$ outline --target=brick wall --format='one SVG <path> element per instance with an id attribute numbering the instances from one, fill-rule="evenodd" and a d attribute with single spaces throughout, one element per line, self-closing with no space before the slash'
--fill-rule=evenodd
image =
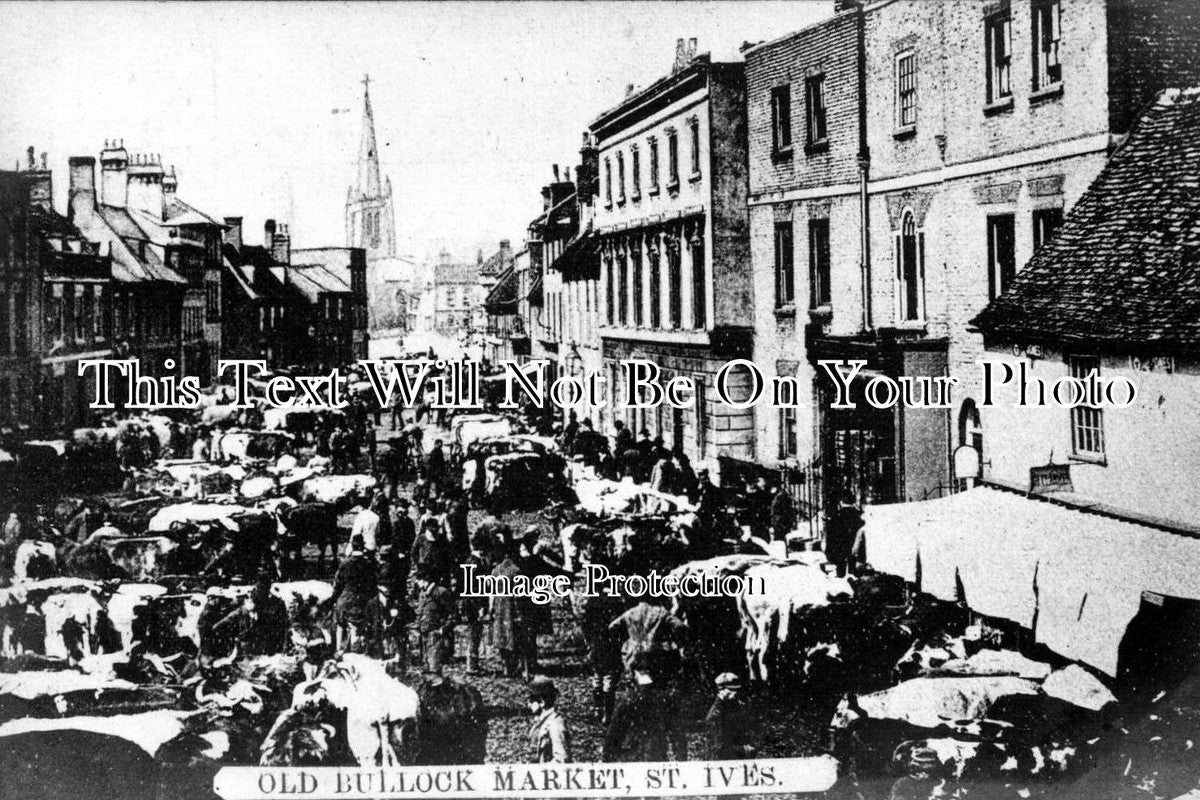
<path id="1" fill-rule="evenodd" d="M 768 192 L 852 182 L 857 180 L 858 131 L 857 14 L 849 12 L 780 40 L 749 50 L 746 55 L 747 97 L 747 120 L 750 151 L 750 191 L 752 196 Z M 807 135 L 805 78 L 817 73 L 825 75 L 828 149 L 806 154 L 805 145 Z M 771 89 L 783 85 L 791 87 L 791 129 L 793 145 L 790 156 L 775 155 L 773 145 Z"/>
<path id="2" fill-rule="evenodd" d="M 1143 110 L 1149 105 L 1163 88 L 1181 88 L 1200 84 L 1200 6 L 1191 0 L 1114 0 L 1107 4 L 1109 111 L 1109 124 L 1115 133 L 1125 133 Z"/>

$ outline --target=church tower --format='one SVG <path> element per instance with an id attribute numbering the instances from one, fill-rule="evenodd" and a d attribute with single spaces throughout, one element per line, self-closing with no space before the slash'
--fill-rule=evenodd
<path id="1" fill-rule="evenodd" d="M 358 162 L 356 183 L 348 188 L 346 207 L 346 239 L 348 246 L 365 248 L 368 267 L 368 284 L 373 284 L 372 276 L 380 271 L 378 262 L 396 257 L 395 220 L 390 179 L 382 179 L 369 90 L 369 75 L 363 78 L 364 92 L 364 109 Z"/>

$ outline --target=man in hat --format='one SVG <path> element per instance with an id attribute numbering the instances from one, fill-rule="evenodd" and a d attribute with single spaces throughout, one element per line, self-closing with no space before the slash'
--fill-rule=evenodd
<path id="1" fill-rule="evenodd" d="M 335 579 L 333 593 L 325 605 L 334 607 L 334 618 L 337 634 L 337 650 L 362 653 L 374 643 L 378 629 L 379 613 L 376 565 L 374 559 L 367 556 L 362 538 L 358 536 L 351 536 L 349 557 L 339 565 Z"/>
<path id="2" fill-rule="evenodd" d="M 260 576 L 252 592 L 244 597 L 241 606 L 216 623 L 212 632 L 218 640 L 235 642 L 239 655 L 250 656 L 263 656 L 277 654 L 286 651 L 289 639 L 289 623 L 286 605 L 283 600 L 271 593 L 272 582 L 268 576 Z"/>
<path id="3" fill-rule="evenodd" d="M 710 749 L 710 757 L 715 760 L 727 760 L 753 758 L 756 749 L 754 744 L 757 725 L 754 716 L 741 695 L 742 685 L 740 678 L 732 672 L 724 672 L 715 679 L 717 695 L 705 719 L 705 727 Z"/>
<path id="4" fill-rule="evenodd" d="M 534 750 L 534 760 L 538 763 L 565 763 L 571 760 L 569 734 L 564 720 L 555 707 L 557 696 L 557 690 L 552 680 L 544 676 L 535 676 L 529 685 L 529 698 L 528 705 L 534 720 L 530 729 L 530 740 Z"/>
<path id="5" fill-rule="evenodd" d="M 687 738 L 678 702 L 674 692 L 654 679 L 653 673 L 658 672 L 652 653 L 644 652 L 638 655 L 633 664 L 634 690 L 619 703 L 611 718 L 602 749 L 602 760 L 606 762 L 688 760 Z"/>

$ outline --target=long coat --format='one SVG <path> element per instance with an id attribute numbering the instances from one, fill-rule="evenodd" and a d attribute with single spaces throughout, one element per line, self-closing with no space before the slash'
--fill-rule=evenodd
<path id="1" fill-rule="evenodd" d="M 492 615 L 491 644 L 498 649 L 522 651 L 532 642 L 533 631 L 533 602 L 527 597 L 505 596 L 492 597 L 491 611 Z M 506 558 L 491 572 L 496 577 L 507 576 L 510 580 L 524 573 L 512 558 Z"/>
<path id="2" fill-rule="evenodd" d="M 687 760 L 687 734 L 681 722 L 681 714 L 675 694 L 654 685 L 640 686 L 617 706 L 603 744 L 602 757 L 605 762 L 678 761 Z M 672 751 L 669 760 L 667 751 Z"/>

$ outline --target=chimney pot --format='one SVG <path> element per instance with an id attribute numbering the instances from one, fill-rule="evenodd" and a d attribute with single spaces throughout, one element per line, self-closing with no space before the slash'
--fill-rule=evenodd
<path id="1" fill-rule="evenodd" d="M 36 168 L 35 161 L 35 149 L 32 145 L 27 148 L 27 159 L 28 169 L 32 171 Z"/>
<path id="2" fill-rule="evenodd" d="M 556 164 L 552 164 L 552 171 L 555 182 L 559 182 L 559 166 Z"/>
<path id="3" fill-rule="evenodd" d="M 45 150 L 40 154 L 41 164 L 41 170 L 48 170 L 48 154 Z"/>

